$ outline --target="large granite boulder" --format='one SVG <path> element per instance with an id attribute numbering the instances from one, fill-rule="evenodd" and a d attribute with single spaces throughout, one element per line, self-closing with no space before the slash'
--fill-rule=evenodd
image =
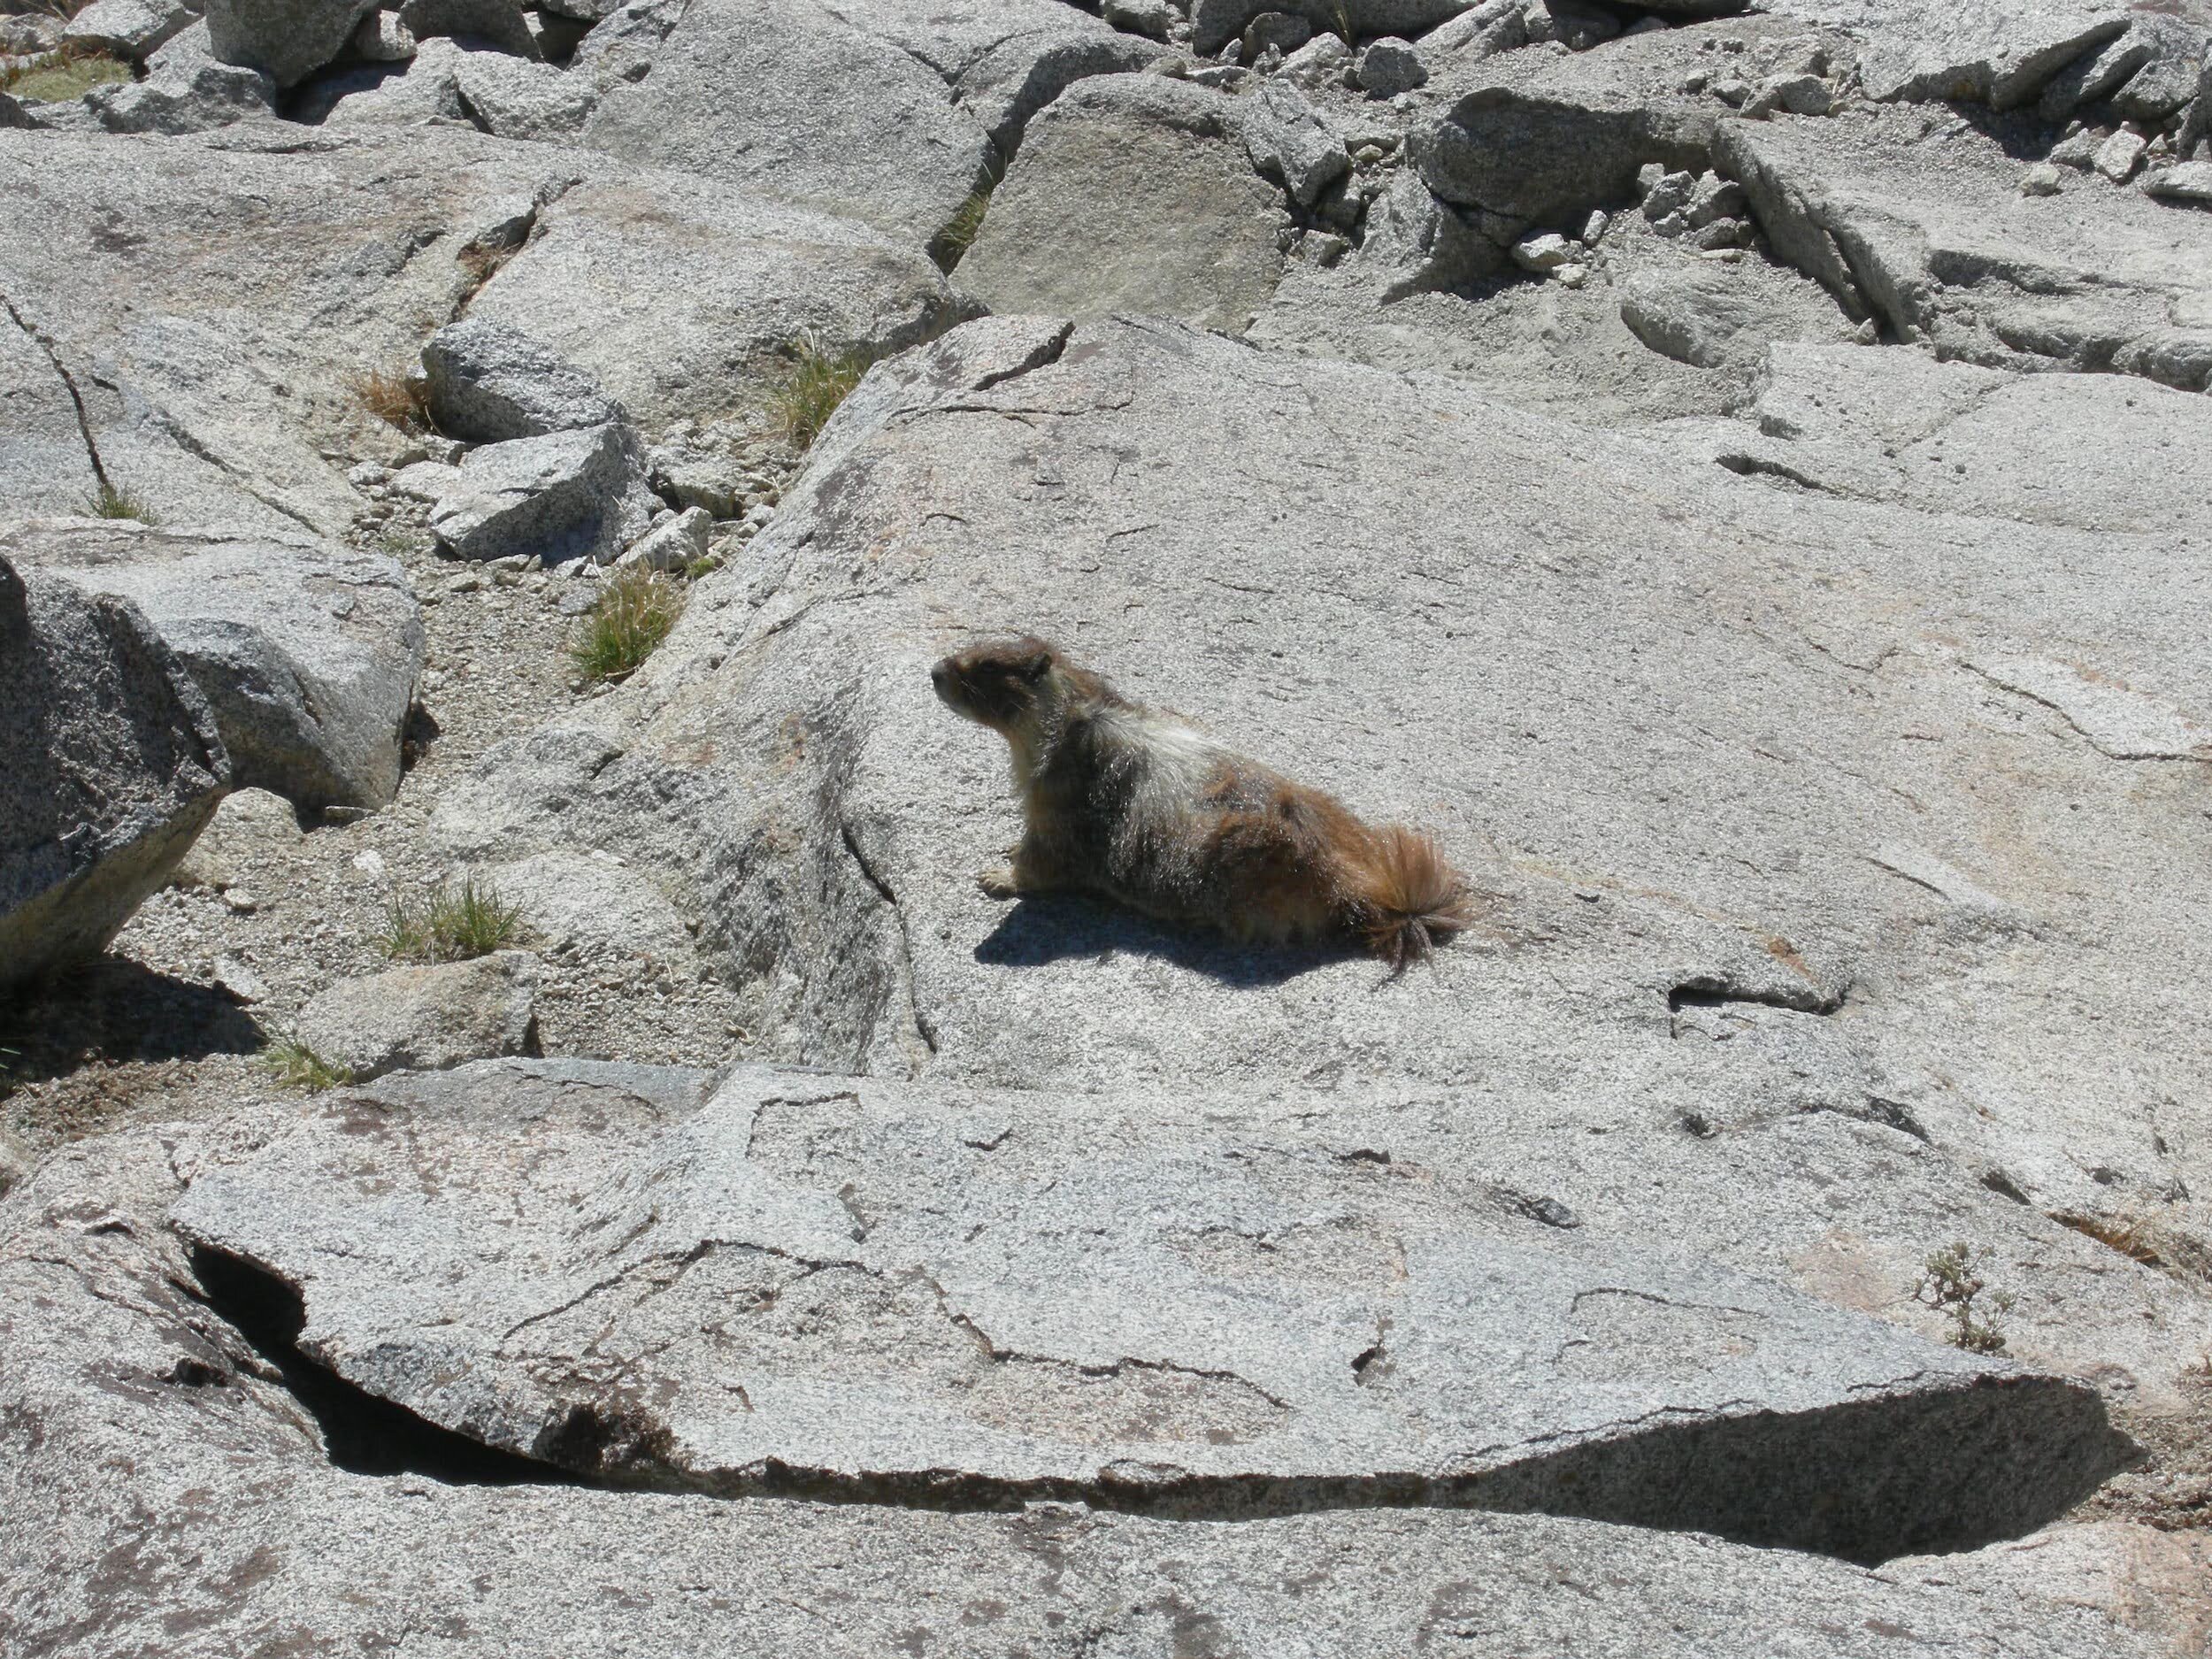
<path id="1" fill-rule="evenodd" d="M 649 75 L 611 83 L 585 134 L 588 142 L 620 157 L 741 183 L 749 192 L 879 227 L 916 244 L 930 242 L 987 178 L 997 157 L 1013 150 L 1026 118 L 1080 75 L 1135 68 L 1161 50 L 1054 0 L 972 0 L 952 7 L 899 0 L 830 5 L 823 0 L 703 0 L 687 8 L 648 58 Z"/>
<path id="2" fill-rule="evenodd" d="M 444 794 L 434 826 L 457 856 L 512 860 L 562 840 L 656 861 L 698 907 L 701 946 L 736 979 L 748 1028 L 769 1052 L 836 1068 L 1085 1089 L 1205 1074 L 1263 1085 L 1476 1087 L 1486 1119 L 1716 1130 L 1809 1110 L 1913 1126 L 1972 1189 L 1985 1180 L 2047 1213 L 2115 1215 L 2132 1205 L 2200 1229 L 2192 1194 L 2210 1183 L 2185 1079 L 2207 1064 L 2172 998 L 2206 972 L 2202 938 L 2172 921 L 2198 902 L 2195 739 L 2212 717 L 2201 585 L 2162 529 L 2078 528 L 2059 510 L 2069 475 L 1992 477 L 1983 496 L 1880 503 L 1780 485 L 1754 465 L 1684 466 L 1674 443 L 1599 435 L 1492 402 L 1475 385 L 1279 357 L 1164 324 L 975 322 L 872 373 L 847 403 L 767 533 L 697 590 L 677 632 L 620 696 L 500 749 Z M 956 641 L 1021 627 L 1049 634 L 1135 695 L 1199 718 L 1225 741 L 1339 792 L 1363 815 L 1431 826 L 1487 896 L 1486 927 L 1387 988 L 1361 960 L 1251 952 L 1071 899 L 1000 905 L 974 884 L 1017 832 L 999 740 L 951 718 L 930 693 L 928 663 Z M 2085 494 L 2125 491 L 2126 454 L 2077 455 Z M 2102 1328 L 2154 1371 L 2171 1371 L 2114 1310 Z"/>
<path id="3" fill-rule="evenodd" d="M 42 569 L 88 593 L 115 595 L 134 603 L 173 649 L 207 699 L 241 786 L 271 790 L 304 809 L 380 806 L 392 799 L 400 781 L 402 735 L 423 663 L 425 644 L 419 606 L 396 560 L 296 534 L 246 534 L 157 528 L 126 520 L 39 520 L 0 532 L 0 554 L 21 568 Z"/>
<path id="4" fill-rule="evenodd" d="M 1032 123 L 1020 155 L 994 195 L 981 233 L 959 267 L 960 285 L 996 311 L 1056 311 L 1089 317 L 1125 311 L 1179 317 L 1199 325 L 1241 333 L 1271 296 L 1284 268 L 1280 241 L 1290 222 L 1282 193 L 1256 173 L 1245 142 L 1248 102 L 1160 76 L 1128 75 L 1091 80 L 1069 90 Z"/>
<path id="5" fill-rule="evenodd" d="M 15 989 L 50 970 L 96 956 L 143 899 L 159 887 L 214 812 L 230 782 L 230 763 L 205 701 L 157 632 L 127 599 L 89 593 L 36 568 L 23 570 L 0 556 L 0 710 L 5 710 L 7 764 L 0 772 L 0 995 Z"/>
<path id="6" fill-rule="evenodd" d="M 2144 1533 L 2137 1568 L 2114 1576 L 2099 1528 L 2055 1528 L 2016 1545 L 1864 1570 L 1816 1554 L 1751 1548 L 1699 1533 L 1535 1513 L 1319 1503 L 1222 1525 L 1220 1505 L 1183 1518 L 1047 1502 L 1002 1512 L 921 1502 L 713 1497 L 576 1474 L 444 1432 L 338 1379 L 313 1360 L 305 1310 L 283 1281 L 180 1240 L 162 1211 L 201 1183 L 223 1184 L 288 1124 L 267 1110 L 115 1137 L 63 1151 L 0 1205 L 0 1400 L 6 1407 L 4 1590 L 23 1642 L 68 1659 L 135 1647 L 236 1653 L 279 1632 L 294 1645 L 381 1647 L 427 1629 L 453 1654 L 750 1653 L 767 1642 L 842 1656 L 904 1649 L 1005 1653 L 1277 1652 L 1286 1632 L 1330 1653 L 1591 1651 L 1694 1659 L 1794 1646 L 1848 1659 L 1892 1659 L 1932 1642 L 2044 1659 L 2153 1659 L 2148 1594 L 2189 1570 L 2185 1535 Z M 682 1133 L 709 1081 L 699 1074 L 636 1066 L 504 1062 L 340 1095 L 315 1133 L 355 1114 L 368 1158 L 411 1170 L 387 1132 L 411 1120 L 457 1152 L 517 1132 L 541 1150 L 535 1189 L 550 1194 L 595 1147 L 612 1162 Z M 1232 1229 L 1180 1240 L 1179 1272 L 1210 1271 L 1245 1297 L 1280 1296 L 1387 1259 L 1339 1251 L 1323 1228 L 1286 1233 L 1275 1256 Z M 831 1182 L 839 1135 L 834 1084 L 792 1078 L 759 1108 L 763 1177 Z M 871 1088 L 863 1147 L 941 1148 L 970 1171 L 1024 1144 L 1016 1124 L 979 1117 L 958 1141 L 928 1105 L 909 1131 L 904 1106 Z M 1086 1396 L 1128 1395 L 1134 1409 L 1100 1420 L 1159 1435 L 1222 1381 L 1158 1371 L 1148 1402 L 1126 1368 L 1061 1386 L 1050 1420 L 1076 1422 Z M 572 1464 L 626 1446 L 614 1412 L 565 1442 Z M 1674 1357 L 1677 1374 L 1747 1360 L 1690 1344 Z M 692 1271 L 713 1278 L 749 1254 L 733 1246 L 707 1253 Z M 329 1179 L 351 1190 L 371 1165 L 342 1155 Z M 826 1346 L 865 1340 L 864 1324 L 818 1326 Z M 721 1303 L 714 1330 L 775 1315 Z M 1584 1317 L 1601 1325 L 1631 1302 L 1601 1296 Z M 918 1279 L 894 1295 L 926 1311 L 935 1294 Z M 846 1237 L 864 1224 L 833 1202 Z M 1042 1366 L 1018 1386 L 1054 1387 Z M 826 1267 L 821 1291 L 853 1276 Z M 1234 1451 L 1201 1437 L 1198 1455 Z"/>
<path id="7" fill-rule="evenodd" d="M 349 1383 L 477 1441 L 589 1473 L 723 1494 L 793 1491 L 888 1501 L 1045 1498 L 1186 1512 L 1256 1513 L 1388 1502 L 1540 1510 L 1709 1532 L 1869 1560 L 2023 1532 L 2053 1518 L 2127 1459 L 2092 1389 L 1971 1356 L 1694 1261 L 1620 1255 L 1529 1215 L 1484 1226 L 1463 1194 L 1404 1183 L 1387 1134 L 1371 1160 L 1337 1160 L 1333 1140 L 1166 1094 L 1136 1102 L 842 1083 L 765 1070 L 736 1074 L 700 1114 L 662 1130 L 518 1117 L 492 1088 L 432 1110 L 355 1099 L 327 1110 L 243 1167 L 199 1181 L 174 1214 L 188 1240 L 282 1280 L 303 1304 L 303 1349 Z"/>

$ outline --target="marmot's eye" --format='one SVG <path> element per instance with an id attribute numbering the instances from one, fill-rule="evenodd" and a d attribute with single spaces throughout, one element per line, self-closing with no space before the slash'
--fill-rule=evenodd
<path id="1" fill-rule="evenodd" d="M 1041 678 L 1050 667 L 1052 659 L 1049 652 L 1041 652 L 1022 659 L 1013 665 L 1014 672 L 1024 679 L 1033 680 Z"/>

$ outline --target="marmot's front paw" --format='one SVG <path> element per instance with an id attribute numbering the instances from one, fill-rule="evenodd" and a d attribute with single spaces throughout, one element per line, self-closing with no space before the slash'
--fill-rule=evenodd
<path id="1" fill-rule="evenodd" d="M 981 872 L 977 878 L 978 887 L 986 896 L 995 899 L 1010 899 L 1017 896 L 1020 891 L 1010 863 L 1002 863 Z"/>

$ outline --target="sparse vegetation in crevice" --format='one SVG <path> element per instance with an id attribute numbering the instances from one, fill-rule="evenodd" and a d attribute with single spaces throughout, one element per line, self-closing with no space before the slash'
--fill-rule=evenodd
<path id="1" fill-rule="evenodd" d="M 995 191 L 1004 177 L 1007 165 L 995 147 L 991 150 L 981 181 L 961 204 L 949 221 L 930 242 L 926 251 L 941 270 L 949 274 L 959 264 L 981 231 Z"/>
<path id="2" fill-rule="evenodd" d="M 634 672 L 664 640 L 682 611 L 685 598 L 680 586 L 671 578 L 641 566 L 621 572 L 608 581 L 593 611 L 585 617 L 570 649 L 577 667 L 588 682 L 618 682 Z"/>
<path id="3" fill-rule="evenodd" d="M 426 381 L 405 373 L 374 369 L 359 372 L 347 384 L 357 403 L 373 418 L 403 432 L 417 435 L 435 430 L 430 415 Z"/>
<path id="4" fill-rule="evenodd" d="M 75 100 L 95 86 L 133 80 L 131 65 L 96 50 L 73 44 L 68 44 L 0 69 L 0 91 L 24 102 L 64 103 Z"/>
<path id="5" fill-rule="evenodd" d="M 791 342 L 792 367 L 770 393 L 768 403 L 772 428 L 795 450 L 803 451 L 810 446 L 866 371 L 872 358 L 865 350 L 828 351 L 810 334 Z"/>
<path id="6" fill-rule="evenodd" d="M 396 961 L 417 963 L 450 963 L 483 956 L 520 941 L 525 930 L 519 912 L 492 888 L 479 887 L 472 877 L 464 877 L 457 884 L 447 883 L 431 891 L 419 905 L 396 896 L 388 906 L 386 925 L 379 941 L 387 955 Z"/>
<path id="7" fill-rule="evenodd" d="M 260 1056 L 263 1064 L 279 1086 L 313 1094 L 350 1083 L 354 1079 L 349 1068 L 329 1063 L 301 1043 L 288 1038 L 273 1041 Z"/>
<path id="8" fill-rule="evenodd" d="M 135 495 L 104 479 L 85 505 L 86 516 L 108 519 L 136 521 L 151 526 L 159 523 L 157 517 Z"/>
<path id="9" fill-rule="evenodd" d="M 2008 1341 L 2000 1319 L 2017 1303 L 2011 1293 L 1991 1288 L 1985 1274 L 1994 1252 L 1987 1247 L 1976 1248 L 1962 1240 L 1932 1252 L 1925 1260 L 1921 1275 L 1910 1290 L 1915 1301 L 1937 1310 L 1952 1323 L 1947 1340 L 1969 1353 L 1994 1354 L 2004 1351 Z"/>

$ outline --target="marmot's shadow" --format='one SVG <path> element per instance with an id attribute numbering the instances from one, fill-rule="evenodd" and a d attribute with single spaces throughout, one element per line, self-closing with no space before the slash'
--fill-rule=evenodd
<path id="1" fill-rule="evenodd" d="M 1286 947 L 1239 945 L 1206 932 L 1172 930 L 1118 907 L 1075 895 L 1055 895 L 1019 898 L 973 952 L 977 962 L 991 965 L 1033 967 L 1071 957 L 1101 957 L 1115 952 L 1160 957 L 1229 985 L 1245 987 L 1275 986 L 1320 967 L 1365 956 L 1347 943 Z"/>

